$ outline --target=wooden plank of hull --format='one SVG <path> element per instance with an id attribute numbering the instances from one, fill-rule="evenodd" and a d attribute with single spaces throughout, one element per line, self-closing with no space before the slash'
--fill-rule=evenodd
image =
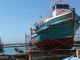
<path id="1" fill-rule="evenodd" d="M 38 41 L 31 44 L 38 46 L 40 49 L 50 50 L 48 49 L 71 49 L 73 47 L 73 43 L 74 43 L 73 37 L 69 38 L 65 38 L 61 39 L 49 40 L 45 40 L 38 42 Z"/>

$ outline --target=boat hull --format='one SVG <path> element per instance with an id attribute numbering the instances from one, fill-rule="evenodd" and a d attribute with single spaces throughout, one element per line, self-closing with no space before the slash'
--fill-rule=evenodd
<path id="1" fill-rule="evenodd" d="M 42 49 L 71 49 L 73 46 L 74 36 L 76 31 L 78 27 L 78 25 L 76 21 L 74 21 L 73 14 L 71 11 L 71 13 L 55 18 L 53 18 L 45 23 L 39 30 L 38 29 L 35 36 L 32 36 L 32 44 L 37 46 Z"/>
<path id="2" fill-rule="evenodd" d="M 41 49 L 47 50 L 54 49 L 71 49 L 73 47 L 73 43 L 74 43 L 73 37 L 69 37 L 71 38 L 64 38 L 60 39 L 48 40 L 43 41 L 39 42 L 35 41 L 37 42 L 32 41 L 32 43 Z"/>

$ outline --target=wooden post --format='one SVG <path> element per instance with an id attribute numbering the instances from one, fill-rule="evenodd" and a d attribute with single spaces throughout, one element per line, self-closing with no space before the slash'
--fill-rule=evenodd
<path id="1" fill-rule="evenodd" d="M 80 58 L 80 49 L 78 49 L 77 48 L 76 53 L 77 58 Z"/>
<path id="2" fill-rule="evenodd" d="M 29 60 L 32 60 L 32 55 L 30 54 L 29 56 Z"/>

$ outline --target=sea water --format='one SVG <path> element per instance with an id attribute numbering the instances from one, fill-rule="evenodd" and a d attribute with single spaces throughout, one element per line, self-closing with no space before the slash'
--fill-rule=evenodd
<path id="1" fill-rule="evenodd" d="M 17 47 L 12 47 L 10 48 L 4 48 L 4 54 L 13 55 L 11 54 L 16 54 L 15 48 Z M 26 52 L 26 47 L 18 47 L 17 46 L 18 50 L 23 50 L 23 52 Z"/>

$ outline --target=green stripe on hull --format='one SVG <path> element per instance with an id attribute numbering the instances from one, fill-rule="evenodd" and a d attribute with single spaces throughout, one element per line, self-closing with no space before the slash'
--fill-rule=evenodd
<path id="1" fill-rule="evenodd" d="M 56 18 L 44 24 L 46 25 L 46 26 L 51 24 L 52 23 L 58 22 L 59 21 L 64 20 L 64 17 L 58 17 L 60 18 Z"/>
<path id="2" fill-rule="evenodd" d="M 48 22 L 47 22 L 38 30 L 40 31 L 44 29 L 46 27 L 56 22 L 61 21 L 65 18 L 62 17 L 57 18 L 53 19 Z"/>
<path id="3" fill-rule="evenodd" d="M 72 15 L 73 17 L 73 13 L 72 12 L 70 13 L 56 18 L 54 18 L 45 23 L 40 27 L 38 31 L 44 30 L 44 28 L 50 25 L 60 22 L 66 21 L 66 19 L 73 19 Z"/>

